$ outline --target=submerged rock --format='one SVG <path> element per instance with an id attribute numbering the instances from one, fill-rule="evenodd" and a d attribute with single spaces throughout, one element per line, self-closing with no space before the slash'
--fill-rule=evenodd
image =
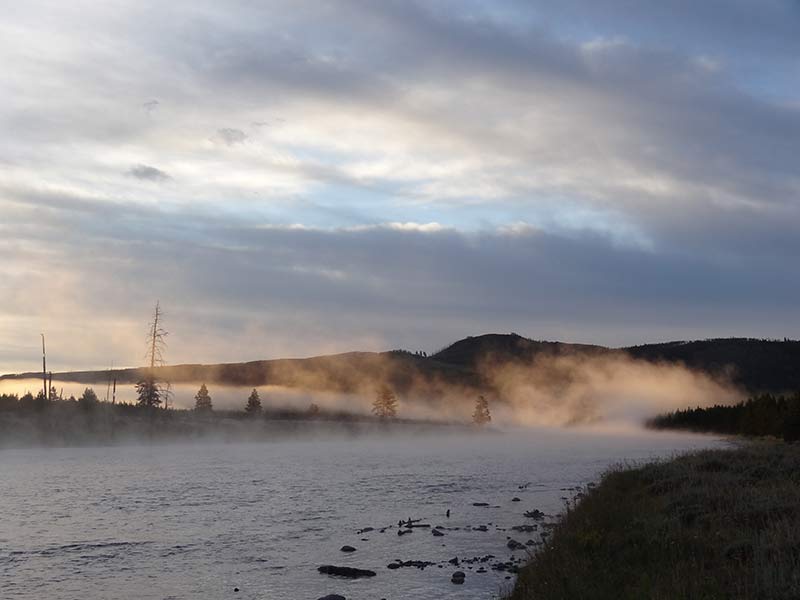
<path id="1" fill-rule="evenodd" d="M 462 571 L 457 571 L 452 574 L 451 578 L 451 582 L 454 584 L 463 584 L 465 580 L 466 574 Z"/>
<path id="2" fill-rule="evenodd" d="M 513 539 L 510 539 L 507 543 L 507 547 L 513 551 L 514 550 L 524 549 L 525 545 Z"/>
<path id="3" fill-rule="evenodd" d="M 525 512 L 524 515 L 527 518 L 531 518 L 537 520 L 544 519 L 546 515 L 541 511 L 537 509 L 533 509 L 535 510 Z"/>
<path id="4" fill-rule="evenodd" d="M 483 502 L 476 502 L 472 503 L 472 506 L 479 507 L 488 507 L 489 505 L 489 503 Z"/>
<path id="5" fill-rule="evenodd" d="M 437 529 L 433 529 L 432 531 L 432 535 L 436 537 L 440 537 L 445 535 L 444 533 Z"/>
<path id="6" fill-rule="evenodd" d="M 325 565 L 318 567 L 318 572 L 329 575 L 350 578 L 372 577 L 376 575 L 374 571 L 349 567 L 329 565 Z"/>
<path id="7" fill-rule="evenodd" d="M 345 600 L 347 599 L 343 596 L 336 594 L 330 594 L 325 596 L 318 599 L 319 600 Z"/>
<path id="8" fill-rule="evenodd" d="M 342 552 L 350 553 L 356 551 L 356 548 L 348 545 L 345 545 L 340 548 L 341 553 Z"/>

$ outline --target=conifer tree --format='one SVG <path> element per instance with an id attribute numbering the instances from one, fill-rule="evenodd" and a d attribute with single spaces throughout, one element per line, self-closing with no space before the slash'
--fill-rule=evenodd
<path id="1" fill-rule="evenodd" d="M 200 412 L 210 412 L 213 410 L 212 399 L 204 382 L 195 396 L 195 411 Z"/>
<path id="2" fill-rule="evenodd" d="M 78 404 L 83 410 L 90 411 L 96 406 L 98 402 L 98 398 L 96 394 L 92 388 L 87 387 L 82 395 L 78 400 Z"/>
<path id="3" fill-rule="evenodd" d="M 375 416 L 383 420 L 395 418 L 397 414 L 397 402 L 395 394 L 389 386 L 383 385 L 378 391 L 372 407 L 372 411 Z"/>
<path id="4" fill-rule="evenodd" d="M 160 308 L 161 303 L 157 302 L 154 310 L 153 319 L 149 327 L 147 343 L 148 344 L 147 357 L 149 361 L 149 368 L 146 372 L 145 377 L 136 383 L 136 388 L 139 405 L 150 408 L 155 408 L 168 398 L 168 394 L 160 384 L 156 377 L 156 367 L 164 365 L 163 352 L 166 345 L 165 339 L 168 334 L 161 326 L 163 315 Z"/>
<path id="5" fill-rule="evenodd" d="M 254 416 L 262 412 L 262 407 L 258 391 L 254 388 L 251 393 L 248 399 L 245 409 L 246 412 L 251 415 Z"/>
<path id="6" fill-rule="evenodd" d="M 480 395 L 476 402 L 475 409 L 472 416 L 473 422 L 474 424 L 482 426 L 491 422 L 491 417 L 488 402 L 484 396 Z"/>

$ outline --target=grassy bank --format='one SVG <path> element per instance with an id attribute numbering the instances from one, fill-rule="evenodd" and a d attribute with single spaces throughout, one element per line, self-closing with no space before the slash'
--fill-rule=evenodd
<path id="1" fill-rule="evenodd" d="M 541 550 L 522 571 L 508 600 L 580 598 L 693 599 L 742 598 L 777 599 L 800 598 L 800 445 L 760 442 L 728 450 L 703 451 L 661 462 L 610 471 L 565 515 Z"/>

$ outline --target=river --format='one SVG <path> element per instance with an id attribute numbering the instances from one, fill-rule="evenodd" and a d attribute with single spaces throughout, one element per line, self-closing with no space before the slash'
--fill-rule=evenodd
<path id="1" fill-rule="evenodd" d="M 508 550 L 507 539 L 541 541 L 540 532 L 518 533 L 510 526 L 535 523 L 522 514 L 535 508 L 555 518 L 578 487 L 596 479 L 609 465 L 652 458 L 725 443 L 711 437 L 630 430 L 529 429 L 470 435 L 452 433 L 237 444 L 210 443 L 0 451 L 0 598 L 64 600 L 159 599 L 313 600 L 334 592 L 351 600 L 465 599 L 494 598 L 514 580 L 491 566 L 527 552 Z M 353 580 L 335 578 L 316 572 L 323 563 L 375 570 L 375 577 Z M 397 536 L 397 520 L 411 518 L 442 528 L 443 536 L 433 536 L 430 529 L 419 528 L 407 535 Z M 424 570 L 412 567 L 387 569 L 397 559 L 435 562 Z M 484 563 L 452 565 L 446 561 L 494 555 Z M 467 573 L 463 586 L 449 582 L 453 570 Z M 345 543 L 357 549 L 350 554 L 339 551 Z"/>

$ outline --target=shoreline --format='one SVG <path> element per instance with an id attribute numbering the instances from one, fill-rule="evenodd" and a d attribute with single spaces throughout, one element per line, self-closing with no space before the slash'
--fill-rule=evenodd
<path id="1" fill-rule="evenodd" d="M 611 469 L 566 510 L 539 551 L 522 567 L 512 590 L 504 596 L 505 600 L 572 598 L 759 598 L 788 599 L 800 596 L 800 445 L 765 440 L 740 442 L 729 448 L 690 452 L 671 459 Z"/>

